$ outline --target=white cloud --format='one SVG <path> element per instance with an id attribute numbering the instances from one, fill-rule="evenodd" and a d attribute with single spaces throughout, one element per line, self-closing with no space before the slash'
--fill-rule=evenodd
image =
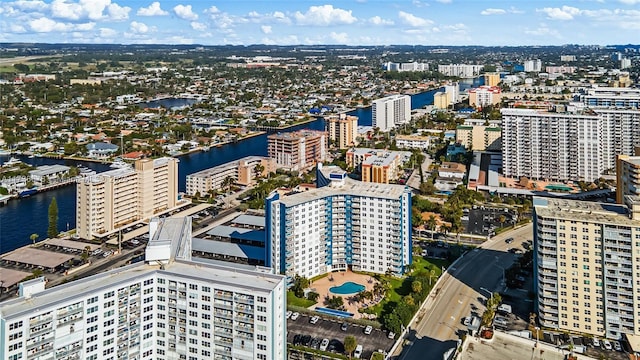
<path id="1" fill-rule="evenodd" d="M 76 2 L 68 0 L 54 0 L 50 5 L 51 16 L 54 18 L 76 21 L 84 19 L 110 21 L 120 21 L 128 19 L 128 14 L 132 8 L 125 6 L 121 6 L 116 3 L 112 3 L 111 0 L 80 0 Z"/>
<path id="2" fill-rule="evenodd" d="M 488 8 L 486 9 L 481 11 L 480 14 L 483 15 L 499 15 L 506 14 L 506 10 L 502 9 L 492 8 Z"/>
<path id="3" fill-rule="evenodd" d="M 211 6 L 211 7 L 205 10 L 204 12 L 206 13 L 215 14 L 220 12 L 220 10 L 215 6 Z"/>
<path id="4" fill-rule="evenodd" d="M 343 32 L 339 33 L 333 32 L 332 31 L 329 35 L 331 39 L 335 41 L 337 43 L 343 44 L 347 44 L 349 41 L 349 39 L 347 33 Z"/>
<path id="5" fill-rule="evenodd" d="M 23 25 L 19 24 L 11 23 L 9 26 L 9 32 L 12 33 L 23 33 L 27 32 L 26 28 Z"/>
<path id="6" fill-rule="evenodd" d="M 398 16 L 403 23 L 412 27 L 422 27 L 429 26 L 433 24 L 433 21 L 426 19 L 421 18 L 409 13 L 403 12 L 405 11 L 400 11 L 398 15 Z"/>
<path id="7" fill-rule="evenodd" d="M 267 25 L 263 25 L 260 27 L 261 31 L 265 34 L 269 34 L 272 33 L 272 27 Z"/>
<path id="8" fill-rule="evenodd" d="M 87 22 L 89 23 L 84 23 L 78 24 L 75 26 L 75 30 L 80 31 L 89 31 L 94 29 L 96 24 L 95 22 Z"/>
<path id="9" fill-rule="evenodd" d="M 545 13 L 549 19 L 556 20 L 572 20 L 576 16 L 581 14 L 581 10 L 577 8 L 564 5 L 562 8 L 544 8 L 536 11 Z"/>
<path id="10" fill-rule="evenodd" d="M 255 11 L 250 11 L 245 18 L 248 21 L 259 23 L 279 23 L 290 24 L 292 20 L 282 12 L 278 11 L 271 13 L 266 13 L 262 14 Z"/>
<path id="11" fill-rule="evenodd" d="M 640 0 L 619 0 L 619 2 L 628 5 L 633 5 L 640 4 Z"/>
<path id="12" fill-rule="evenodd" d="M 100 28 L 99 31 L 99 36 L 102 38 L 114 38 L 119 33 L 115 30 L 110 28 Z"/>
<path id="13" fill-rule="evenodd" d="M 526 29 L 524 32 L 525 34 L 530 35 L 544 37 L 550 37 L 548 36 L 559 38 L 561 37 L 558 31 L 555 30 L 550 28 L 545 24 L 541 23 L 538 28 L 534 29 Z"/>
<path id="14" fill-rule="evenodd" d="M 198 22 L 193 21 L 193 22 L 190 23 L 191 28 L 197 31 L 205 31 L 207 28 L 206 24 L 205 24 Z"/>
<path id="15" fill-rule="evenodd" d="M 447 4 L 452 2 L 452 0 L 435 0 L 438 2 L 442 3 Z"/>
<path id="16" fill-rule="evenodd" d="M 388 25 L 394 25 L 394 22 L 391 20 L 384 19 L 378 16 L 374 16 L 368 20 L 371 24 L 379 26 Z"/>
<path id="17" fill-rule="evenodd" d="M 35 32 L 41 33 L 58 32 L 67 32 L 73 29 L 73 25 L 55 21 L 46 17 L 42 17 L 37 19 L 29 21 L 28 24 L 31 30 Z"/>
<path id="18" fill-rule="evenodd" d="M 425 2 L 423 2 L 419 0 L 413 0 L 412 3 L 413 6 L 416 7 L 425 7 L 429 6 L 429 4 Z"/>
<path id="19" fill-rule="evenodd" d="M 178 17 L 184 20 L 194 21 L 198 19 L 198 15 L 193 12 L 192 10 L 192 6 L 190 5 L 183 5 L 179 4 L 173 8 L 173 10 L 177 17 Z"/>
<path id="20" fill-rule="evenodd" d="M 343 24 L 351 24 L 356 22 L 357 18 L 352 15 L 352 11 L 333 7 L 332 5 L 324 5 L 320 6 L 311 6 L 304 14 L 298 11 L 293 15 L 298 25 L 310 25 L 325 26 Z"/>
<path id="21" fill-rule="evenodd" d="M 156 1 L 156 2 L 151 3 L 147 8 L 142 7 L 137 11 L 137 15 L 140 16 L 165 16 L 169 14 L 168 12 L 162 9 L 161 8 L 160 3 Z"/>
<path id="22" fill-rule="evenodd" d="M 139 34 L 143 34 L 149 32 L 149 27 L 145 24 L 140 22 L 134 21 L 130 23 L 130 30 L 135 33 Z"/>

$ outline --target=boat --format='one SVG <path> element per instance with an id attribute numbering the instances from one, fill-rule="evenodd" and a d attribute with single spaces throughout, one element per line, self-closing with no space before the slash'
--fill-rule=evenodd
<path id="1" fill-rule="evenodd" d="M 11 151 L 3 149 L 0 149 L 0 156 L 6 156 L 11 155 Z"/>
<path id="2" fill-rule="evenodd" d="M 110 166 L 110 168 L 118 169 L 119 168 L 127 168 L 131 166 L 130 164 L 124 161 L 120 160 L 115 160 Z"/>
<path id="3" fill-rule="evenodd" d="M 24 190 L 23 190 L 18 193 L 19 198 L 23 198 L 28 197 L 38 192 L 38 188 L 36 187 L 33 188 Z"/>
<path id="4" fill-rule="evenodd" d="M 1 166 L 6 167 L 22 164 L 21 163 L 23 162 L 18 159 L 19 158 L 11 157 L 11 158 Z"/>

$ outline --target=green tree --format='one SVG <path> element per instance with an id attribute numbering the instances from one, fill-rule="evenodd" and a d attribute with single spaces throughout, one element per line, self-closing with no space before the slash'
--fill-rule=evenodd
<path id="1" fill-rule="evenodd" d="M 49 223 L 47 231 L 47 236 L 50 238 L 55 238 L 58 234 L 57 221 L 58 223 L 58 208 L 55 196 L 52 200 L 48 209 L 48 223 Z"/>
<path id="2" fill-rule="evenodd" d="M 39 236 L 37 233 L 34 233 L 30 235 L 30 238 L 33 244 L 35 244 Z"/>
<path id="3" fill-rule="evenodd" d="M 416 280 L 417 281 L 413 281 L 411 285 L 412 291 L 412 292 L 416 293 L 420 293 L 422 290 L 422 284 L 421 282 Z"/>
<path id="4" fill-rule="evenodd" d="M 255 176 L 256 181 L 262 177 L 262 174 L 265 169 L 265 167 L 260 163 L 258 163 L 254 168 Z"/>
<path id="5" fill-rule="evenodd" d="M 347 335 L 349 336 L 346 336 L 343 342 L 345 350 L 349 357 L 350 360 L 352 355 L 352 354 L 354 350 L 355 350 L 357 346 L 357 342 L 355 337 L 351 335 Z"/>

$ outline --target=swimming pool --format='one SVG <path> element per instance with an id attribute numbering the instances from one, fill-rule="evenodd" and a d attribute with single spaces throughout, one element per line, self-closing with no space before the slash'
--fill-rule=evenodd
<path id="1" fill-rule="evenodd" d="M 347 282 L 337 286 L 332 287 L 329 289 L 331 293 L 343 295 L 352 294 L 358 293 L 364 290 L 365 290 L 365 286 L 354 282 Z"/>
<path id="2" fill-rule="evenodd" d="M 337 317 L 350 318 L 354 316 L 354 314 L 349 312 L 332 309 L 328 308 L 318 307 L 314 310 L 317 312 L 324 314 L 335 316 Z"/>

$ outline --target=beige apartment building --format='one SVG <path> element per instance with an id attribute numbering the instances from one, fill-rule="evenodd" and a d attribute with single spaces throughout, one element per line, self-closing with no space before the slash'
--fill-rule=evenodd
<path id="1" fill-rule="evenodd" d="M 500 87 L 495 86 L 480 86 L 480 87 L 469 90 L 469 102 L 470 106 L 477 108 L 485 107 L 491 105 L 496 105 L 500 103 L 502 99 L 502 95 Z"/>
<path id="2" fill-rule="evenodd" d="M 459 125 L 456 129 L 456 142 L 464 145 L 466 149 L 478 151 L 483 151 L 487 150 L 494 151 L 500 151 L 502 146 L 501 140 L 502 136 L 501 128 L 481 125 Z"/>
<path id="3" fill-rule="evenodd" d="M 249 156 L 223 164 L 191 174 L 187 175 L 186 180 L 186 194 L 190 196 L 194 196 L 199 193 L 201 196 L 205 196 L 211 191 L 216 191 L 222 189 L 225 178 L 232 178 L 238 185 L 249 185 L 254 184 L 257 176 L 265 177 L 270 173 L 276 171 L 275 161 L 271 158 L 258 156 Z M 258 165 L 262 165 L 262 171 L 258 174 L 256 169 Z"/>
<path id="4" fill-rule="evenodd" d="M 347 115 L 343 113 L 338 115 L 331 115 L 325 118 L 327 122 L 329 131 L 329 136 L 330 140 L 335 142 L 339 149 L 345 149 L 357 145 L 356 140 L 358 135 L 357 131 L 358 123 L 358 117 Z"/>
<path id="5" fill-rule="evenodd" d="M 294 171 L 303 170 L 315 166 L 317 162 L 324 161 L 328 153 L 328 140 L 327 133 L 323 131 L 307 130 L 302 130 L 294 132 L 272 134 L 268 136 L 268 156 L 276 161 L 276 167 Z"/>
<path id="6" fill-rule="evenodd" d="M 617 199 L 617 203 L 621 204 L 624 203 L 624 195 L 631 195 L 640 196 L 640 154 L 636 156 L 618 155 L 616 163 L 617 185 L 617 189 L 616 193 Z M 638 147 L 635 153 L 640 153 L 640 147 Z"/>
<path id="7" fill-rule="evenodd" d="M 446 92 L 436 92 L 434 95 L 434 107 L 437 109 L 447 109 L 451 101 L 450 100 L 449 94 Z"/>
<path id="8" fill-rule="evenodd" d="M 144 219 L 148 219 L 160 212 L 176 207 L 178 199 L 178 159 L 166 157 L 157 159 L 144 159 L 136 161 L 134 167 L 121 168 L 105 172 L 82 179 L 77 184 L 76 202 L 77 206 L 76 223 L 76 233 L 80 238 L 89 239 L 105 236 L 132 222 Z"/>
<path id="9" fill-rule="evenodd" d="M 365 148 L 352 148 L 346 152 L 346 160 L 347 166 L 360 169 L 362 182 L 371 182 L 388 184 L 398 179 L 402 172 L 402 166 L 411 158 L 411 152 L 405 151 L 393 151 Z"/>
<path id="10" fill-rule="evenodd" d="M 493 87 L 498 85 L 500 81 L 500 73 L 494 72 L 490 72 L 492 73 L 485 73 L 484 76 L 484 85 L 487 86 Z"/>

